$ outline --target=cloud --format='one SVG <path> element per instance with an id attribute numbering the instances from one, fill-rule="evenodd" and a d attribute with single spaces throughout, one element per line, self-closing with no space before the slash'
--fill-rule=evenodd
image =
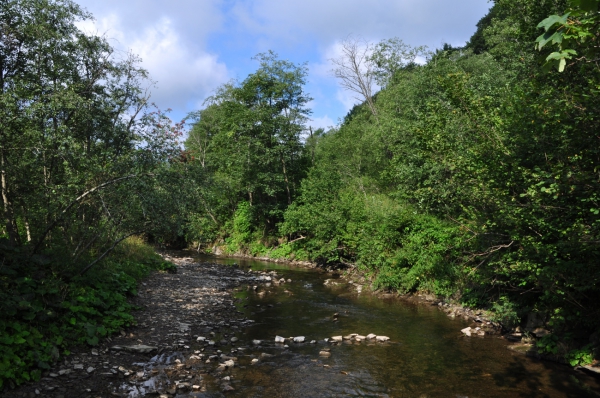
<path id="1" fill-rule="evenodd" d="M 179 112 L 174 117 L 179 118 L 184 116 L 184 112 L 195 110 L 200 108 L 204 99 L 219 86 L 231 78 L 225 63 L 220 62 L 217 55 L 196 49 L 190 47 L 175 28 L 173 20 L 164 16 L 157 20 L 147 24 L 142 30 L 131 30 L 131 26 L 125 27 L 120 16 L 111 13 L 94 21 L 85 21 L 78 24 L 81 29 L 89 33 L 105 35 L 114 47 L 122 52 L 130 51 L 141 58 L 141 66 L 146 69 L 155 85 L 150 88 L 152 96 L 151 101 L 156 103 L 161 109 L 172 108 Z"/>
<path id="2" fill-rule="evenodd" d="M 311 118 L 311 120 L 308 124 L 315 130 L 319 128 L 323 128 L 326 131 L 336 126 L 338 124 L 332 120 L 328 115 L 324 115 L 326 116 L 319 117 L 315 117 Z"/>
<path id="3" fill-rule="evenodd" d="M 486 0 L 463 0 L 459 4 L 445 0 L 396 0 L 391 2 L 387 0 L 331 0 L 327 1 L 317 0 L 291 1 L 269 0 L 258 0 L 252 1 L 236 0 L 231 17 L 237 19 L 237 24 L 247 33 L 268 36 L 273 43 L 284 42 L 299 44 L 307 40 L 315 39 L 322 42 L 330 43 L 349 34 L 359 35 L 371 40 L 399 37 L 409 44 L 418 45 L 425 44 L 436 48 L 440 44 L 440 40 L 459 45 L 464 44 L 474 31 L 476 23 L 491 6 Z"/>

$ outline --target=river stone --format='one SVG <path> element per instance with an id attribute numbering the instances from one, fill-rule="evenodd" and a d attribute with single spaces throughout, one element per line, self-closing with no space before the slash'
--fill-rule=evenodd
<path id="1" fill-rule="evenodd" d="M 234 343 L 238 341 L 239 339 L 237 337 L 233 337 L 229 340 L 233 343 Z"/>
<path id="2" fill-rule="evenodd" d="M 366 339 L 373 339 L 377 337 L 378 336 L 372 333 L 370 335 L 369 333 L 366 337 Z"/>
<path id="3" fill-rule="evenodd" d="M 376 339 L 377 341 L 384 342 L 390 340 L 390 338 L 386 336 L 377 336 Z"/>
<path id="4" fill-rule="evenodd" d="M 228 360 L 223 363 L 226 367 L 233 367 L 235 366 L 235 362 L 232 360 Z"/>
<path id="5" fill-rule="evenodd" d="M 472 332 L 471 327 L 467 327 L 463 329 L 460 331 L 467 336 L 470 337 L 471 337 Z"/>
<path id="6" fill-rule="evenodd" d="M 538 338 L 540 338 L 550 334 L 551 333 L 547 330 L 543 328 L 535 328 L 532 333 Z"/>
<path id="7" fill-rule="evenodd" d="M 362 335 L 357 335 L 356 337 L 355 335 L 355 340 L 357 341 L 361 341 L 366 339 L 366 337 Z"/>
<path id="8" fill-rule="evenodd" d="M 318 356 L 327 357 L 331 356 L 331 353 L 327 351 L 320 351 Z"/>
<path id="9" fill-rule="evenodd" d="M 252 344 L 257 345 L 259 345 L 263 342 L 260 340 L 254 340 L 253 339 Z"/>
<path id="10" fill-rule="evenodd" d="M 150 353 L 158 349 L 156 347 L 144 345 L 138 344 L 140 345 L 120 346 L 119 345 L 111 347 L 112 350 L 120 351 L 124 351 L 136 353 Z"/>
<path id="11" fill-rule="evenodd" d="M 293 338 L 293 341 L 297 343 L 301 343 L 305 341 L 305 336 L 298 336 Z"/>
<path id="12" fill-rule="evenodd" d="M 197 338 L 197 342 L 202 342 L 206 340 L 206 337 L 200 336 L 198 337 Z"/>
<path id="13" fill-rule="evenodd" d="M 253 364 L 257 364 L 255 363 L 259 362 L 259 359 L 255 358 L 251 360 L 252 365 Z"/>
<path id="14" fill-rule="evenodd" d="M 278 343 L 283 343 L 285 342 L 285 338 L 280 336 L 276 336 L 275 338 L 275 342 Z"/>
<path id="15" fill-rule="evenodd" d="M 337 342 L 341 342 L 343 341 L 343 337 L 341 336 L 335 336 L 331 337 L 330 341 Z"/>

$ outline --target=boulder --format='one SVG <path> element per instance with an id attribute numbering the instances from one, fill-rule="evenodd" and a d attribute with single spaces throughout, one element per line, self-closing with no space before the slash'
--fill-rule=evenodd
<path id="1" fill-rule="evenodd" d="M 472 333 L 472 331 L 471 327 L 467 327 L 463 329 L 462 328 L 461 332 L 468 337 L 471 337 Z"/>
<path id="2" fill-rule="evenodd" d="M 385 342 L 389 340 L 390 340 L 390 338 L 386 336 L 376 336 L 376 340 L 380 342 Z"/>
<path id="3" fill-rule="evenodd" d="M 305 336 L 296 336 L 298 337 L 294 337 L 293 340 L 296 343 L 301 343 L 305 341 Z"/>
<path id="4" fill-rule="evenodd" d="M 332 337 L 331 337 L 330 341 L 337 342 L 342 342 L 343 340 L 343 336 L 334 336 Z"/>
<path id="5" fill-rule="evenodd" d="M 377 335 L 370 333 L 372 334 L 368 334 L 366 337 L 366 339 L 371 340 L 369 339 L 373 339 L 377 337 Z"/>

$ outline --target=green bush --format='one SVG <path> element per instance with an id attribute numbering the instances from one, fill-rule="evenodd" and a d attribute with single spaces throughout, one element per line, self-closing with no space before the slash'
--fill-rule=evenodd
<path id="1" fill-rule="evenodd" d="M 27 381 L 39 379 L 43 370 L 49 369 L 52 362 L 69 353 L 68 349 L 75 344 L 97 345 L 102 338 L 134 323 L 134 317 L 130 314 L 133 308 L 127 298 L 137 294 L 137 283 L 154 269 L 170 271 L 176 268 L 172 263 L 163 261 L 152 249 L 139 238 L 130 238 L 111 256 L 82 276 L 68 278 L 60 271 L 60 261 L 31 261 L 30 257 L 7 246 L 0 247 L 2 258 L 0 270 L 0 389 L 17 385 Z"/>

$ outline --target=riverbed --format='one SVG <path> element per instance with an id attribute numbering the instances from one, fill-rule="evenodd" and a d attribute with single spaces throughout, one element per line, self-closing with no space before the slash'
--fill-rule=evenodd
<path id="1" fill-rule="evenodd" d="M 509 342 L 497 335 L 466 337 L 460 330 L 472 324 L 459 317 L 452 319 L 435 305 L 409 301 L 390 295 L 383 298 L 332 272 L 250 260 L 200 256 L 187 251 L 167 253 L 178 267 L 177 274 L 155 273 L 140 284 L 138 295 L 131 302 L 139 308 L 134 314 L 137 324 L 101 341 L 99 345 L 75 347 L 49 369 L 44 371 L 40 380 L 0 393 L 0 397 L 102 398 L 112 396 L 127 398 L 150 397 L 170 398 L 199 397 L 468 397 L 600 397 L 600 384 L 597 377 L 559 364 L 536 360 L 507 349 Z M 370 334 L 381 338 L 365 339 Z"/>
<path id="2" fill-rule="evenodd" d="M 242 259 L 210 258 L 211 261 L 257 271 L 274 271 L 289 283 L 253 288 L 241 287 L 236 290 L 239 310 L 255 322 L 245 329 L 244 337 L 250 346 L 253 340 L 262 340 L 261 348 L 251 350 L 259 361 L 242 369 L 236 368 L 231 375 L 233 390 L 227 396 L 246 397 L 488 397 L 600 397 L 600 385 L 595 377 L 559 364 L 533 359 L 506 349 L 510 343 L 498 336 L 466 337 L 459 330 L 471 324 L 461 319 L 450 319 L 435 306 L 408 302 L 399 298 L 382 298 L 365 291 L 358 293 L 355 287 L 322 271 Z M 345 340 L 335 345 L 325 342 L 326 338 L 353 334 L 366 335 L 371 333 L 390 337 L 387 342 Z M 274 344 L 275 336 L 290 337 L 305 336 L 305 343 Z M 324 349 L 329 350 L 329 356 L 320 355 Z M 207 257 L 198 257 L 203 262 Z"/>

